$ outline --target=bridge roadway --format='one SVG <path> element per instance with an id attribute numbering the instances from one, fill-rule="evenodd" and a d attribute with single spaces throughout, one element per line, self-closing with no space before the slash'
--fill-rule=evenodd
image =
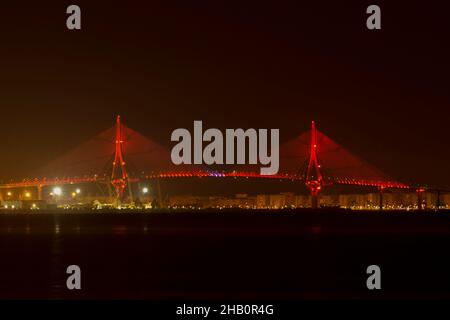
<path id="1" fill-rule="evenodd" d="M 304 176 L 290 174 L 262 175 L 258 173 L 246 172 L 231 172 L 227 173 L 221 172 L 210 172 L 199 171 L 195 172 L 171 172 L 146 175 L 140 178 L 129 178 L 127 181 L 133 183 L 146 180 L 159 179 L 196 178 L 208 177 L 215 178 L 254 178 L 299 181 L 305 181 Z M 95 175 L 93 176 L 73 177 L 55 178 L 50 179 L 46 178 L 24 179 L 20 181 L 13 181 L 6 183 L 0 184 L 0 189 L 29 188 L 37 188 L 38 194 L 38 199 L 42 200 L 42 188 L 46 186 L 57 186 L 78 184 L 91 183 L 106 183 L 110 182 L 110 178 L 106 175 L 102 176 Z M 375 187 L 381 189 L 411 189 L 412 187 L 405 184 L 394 182 L 369 181 L 363 180 L 347 179 L 325 178 L 323 181 L 323 186 L 338 185 L 349 185 L 365 187 Z"/>

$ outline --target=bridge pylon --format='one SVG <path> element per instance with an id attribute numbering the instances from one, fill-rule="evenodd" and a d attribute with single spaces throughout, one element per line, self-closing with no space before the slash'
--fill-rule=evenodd
<path id="1" fill-rule="evenodd" d="M 309 162 L 305 179 L 305 183 L 310 192 L 311 196 L 311 205 L 313 209 L 318 208 L 318 199 L 320 191 L 323 185 L 323 180 L 318 159 L 317 151 L 318 147 L 317 142 L 317 137 L 315 123 L 316 122 L 312 121 L 310 153 Z"/>
<path id="2" fill-rule="evenodd" d="M 114 188 L 116 196 L 119 200 L 123 199 L 124 191 L 128 184 L 128 176 L 126 168 L 126 164 L 124 160 L 123 153 L 123 144 L 124 142 L 122 134 L 122 128 L 121 124 L 120 115 L 118 115 L 116 121 L 115 149 L 115 153 L 112 168 L 110 183 Z"/>

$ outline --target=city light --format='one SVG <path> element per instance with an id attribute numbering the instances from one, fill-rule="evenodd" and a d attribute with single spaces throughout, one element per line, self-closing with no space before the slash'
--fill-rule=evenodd
<path id="1" fill-rule="evenodd" d="M 81 192 L 81 191 L 78 187 L 75 191 L 76 194 L 80 194 Z"/>
<path id="2" fill-rule="evenodd" d="M 142 190 L 143 195 L 144 194 L 147 194 L 149 191 L 148 187 L 144 187 Z"/>
<path id="3" fill-rule="evenodd" d="M 31 193 L 29 192 L 25 192 L 25 196 L 26 198 L 30 198 L 31 197 Z"/>
<path id="4" fill-rule="evenodd" d="M 12 192 L 7 192 L 7 196 L 12 196 Z"/>
<path id="5" fill-rule="evenodd" d="M 62 194 L 62 189 L 60 187 L 57 187 L 53 188 L 53 194 L 57 196 L 63 195 Z"/>

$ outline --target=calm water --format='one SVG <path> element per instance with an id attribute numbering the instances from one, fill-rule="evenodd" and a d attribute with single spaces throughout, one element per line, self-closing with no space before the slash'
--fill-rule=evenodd
<path id="1" fill-rule="evenodd" d="M 248 298 L 289 299 L 360 298 L 364 299 L 393 298 L 450 298 L 450 262 L 448 258 L 450 241 L 450 215 L 446 213 L 363 213 L 336 211 L 305 211 L 253 212 L 121 213 L 97 213 L 0 214 L 0 298 L 18 298 L 41 299 L 78 298 L 101 299 L 109 298 L 178 299 L 198 298 L 205 299 L 235 299 Z M 365 268 L 372 264 L 380 265 L 382 272 L 382 292 L 367 292 Z M 82 291 L 70 291 L 66 289 L 66 267 L 72 264 L 80 265 L 82 272 Z"/>

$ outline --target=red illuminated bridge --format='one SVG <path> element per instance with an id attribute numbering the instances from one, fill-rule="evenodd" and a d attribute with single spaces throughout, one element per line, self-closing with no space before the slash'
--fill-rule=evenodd
<path id="1" fill-rule="evenodd" d="M 114 126 L 102 132 L 93 138 L 58 158 L 40 170 L 36 178 L 0 184 L 1 189 L 32 187 L 37 188 L 38 199 L 42 199 L 42 188 L 48 186 L 60 186 L 69 184 L 92 183 L 101 183 L 107 185 L 118 199 L 122 199 L 128 191 L 132 200 L 131 187 L 132 183 L 153 179 L 161 179 L 195 177 L 221 177 L 295 180 L 304 182 L 312 195 L 312 207 L 317 207 L 317 197 L 323 188 L 333 185 L 351 185 L 365 187 L 376 187 L 381 191 L 388 188 L 395 189 L 411 189 L 412 187 L 394 180 L 361 159 L 352 154 L 318 130 L 313 121 L 311 130 L 280 146 L 280 169 L 277 175 L 267 176 L 259 174 L 259 170 L 243 169 L 238 167 L 231 170 L 211 170 L 206 167 L 186 165 L 174 165 L 171 160 L 169 151 L 165 148 L 123 124 L 119 115 Z M 418 188 L 419 194 L 425 190 Z"/>

